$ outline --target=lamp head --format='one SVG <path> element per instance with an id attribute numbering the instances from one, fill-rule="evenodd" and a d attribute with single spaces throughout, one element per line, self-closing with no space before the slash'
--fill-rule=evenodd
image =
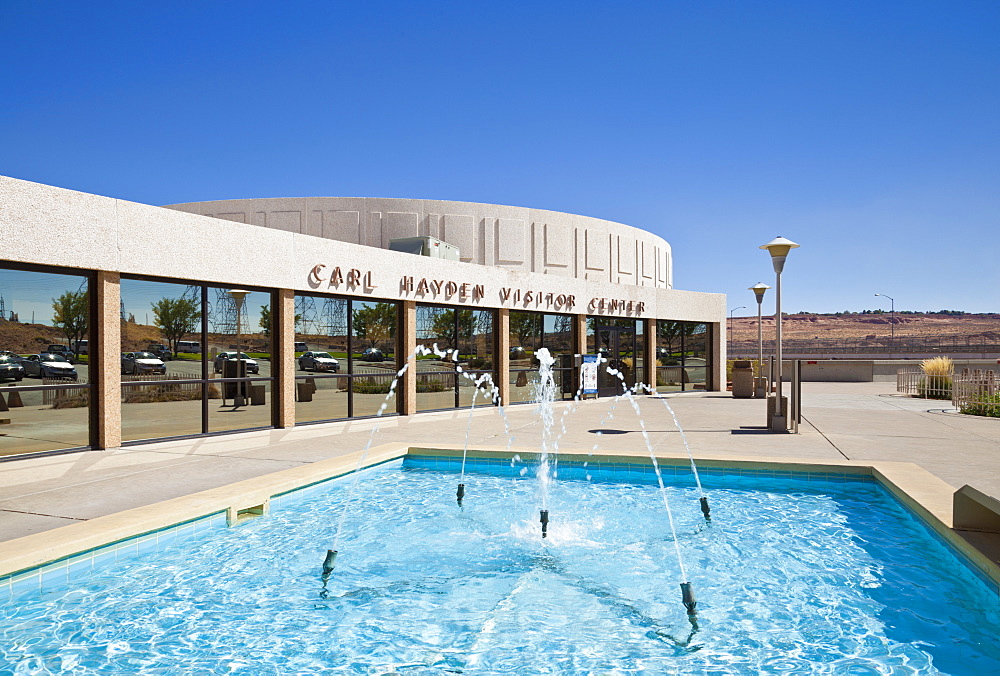
<path id="1" fill-rule="evenodd" d="M 251 292 L 247 290 L 239 289 L 230 289 L 226 291 L 233 297 L 233 298 L 238 310 L 242 307 L 244 301 L 246 296 Z"/>
<path id="2" fill-rule="evenodd" d="M 783 268 L 787 255 L 792 248 L 798 248 L 799 245 L 783 237 L 779 236 L 759 248 L 768 250 L 772 258 L 772 265 L 775 272 L 780 274 Z"/>
<path id="3" fill-rule="evenodd" d="M 757 303 L 761 304 L 765 293 L 767 289 L 771 288 L 770 286 L 759 282 L 753 286 L 748 289 L 753 291 L 756 297 Z"/>

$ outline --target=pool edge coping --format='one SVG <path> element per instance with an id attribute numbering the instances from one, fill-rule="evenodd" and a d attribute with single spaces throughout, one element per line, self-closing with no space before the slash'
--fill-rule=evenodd
<path id="1" fill-rule="evenodd" d="M 433 447 L 394 442 L 218 487 L 36 533 L 0 543 L 0 591 L 17 577 L 24 577 L 65 560 L 225 513 L 230 524 L 237 523 L 237 514 L 269 504 L 270 500 L 350 473 L 412 455 L 459 457 L 465 449 L 461 445 L 439 444 Z M 986 577 L 994 591 L 1000 594 L 1000 567 L 952 528 L 953 487 L 915 463 L 892 461 L 879 462 L 783 457 L 748 456 L 704 453 L 694 459 L 701 468 L 742 468 L 761 471 L 851 474 L 871 477 L 918 517 L 934 533 L 961 554 Z M 649 464 L 649 455 L 627 451 L 605 450 L 596 453 L 581 449 L 560 449 L 556 455 L 581 458 L 597 463 Z M 516 453 L 526 460 L 539 455 L 537 449 L 479 445 L 468 449 L 469 458 L 510 458 Z M 690 464 L 687 456 L 658 452 L 656 461 L 672 464 Z"/>

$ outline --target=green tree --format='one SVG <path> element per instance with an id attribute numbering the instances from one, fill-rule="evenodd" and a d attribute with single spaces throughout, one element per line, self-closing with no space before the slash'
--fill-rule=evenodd
<path id="1" fill-rule="evenodd" d="M 61 329 L 66 336 L 70 349 L 74 349 L 78 341 L 86 334 L 88 327 L 89 308 L 88 295 L 86 291 L 68 291 L 59 297 L 52 300 L 53 313 L 53 325 Z"/>
<path id="2" fill-rule="evenodd" d="M 195 331 L 201 317 L 200 305 L 193 300 L 182 298 L 174 299 L 162 298 L 152 306 L 154 318 L 154 325 L 158 327 L 170 345 L 171 352 L 177 353 L 177 343 L 186 335 Z"/>
<path id="3" fill-rule="evenodd" d="M 353 329 L 355 336 L 366 340 L 372 348 L 377 348 L 381 344 L 385 345 L 390 343 L 395 334 L 397 313 L 395 303 L 380 303 L 354 308 L 352 319 Z"/>
<path id="4" fill-rule="evenodd" d="M 473 351 L 473 337 L 475 333 L 476 325 L 475 316 L 473 310 L 452 310 L 448 309 L 439 311 L 433 319 L 432 329 L 436 336 L 443 338 L 449 347 L 460 350 L 464 347 L 468 351 Z M 456 333 L 456 318 L 458 323 Z"/>

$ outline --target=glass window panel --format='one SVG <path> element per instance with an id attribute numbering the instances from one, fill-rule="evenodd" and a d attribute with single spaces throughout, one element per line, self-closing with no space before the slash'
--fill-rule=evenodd
<path id="1" fill-rule="evenodd" d="M 455 407 L 455 389 L 457 373 L 452 372 L 424 372 L 418 371 L 416 379 L 416 407 L 418 411 L 436 410 Z"/>
<path id="2" fill-rule="evenodd" d="M 121 409 L 122 427 L 122 441 L 129 441 L 198 434 L 202 433 L 202 380 L 185 383 L 159 384 L 145 383 L 123 384 Z"/>
<path id="3" fill-rule="evenodd" d="M 519 354 L 524 353 L 528 357 L 519 357 L 519 359 L 529 358 L 533 356 L 535 350 L 542 346 L 542 339 L 544 315 L 540 313 L 517 311 L 510 311 L 509 316 L 509 338 L 512 354 L 510 359 L 514 360 L 515 353 Z M 521 352 L 517 352 L 517 348 L 522 348 Z"/>
<path id="4" fill-rule="evenodd" d="M 463 310 L 455 310 L 461 336 L 461 361 L 464 368 L 483 371 L 487 371 L 493 368 L 494 364 L 493 354 L 494 350 L 494 312 L 490 310 Z"/>
<path id="5" fill-rule="evenodd" d="M 542 343 L 553 355 L 570 354 L 575 354 L 575 347 L 573 339 L 573 316 L 546 314 L 544 318 L 544 334 Z"/>
<path id="6" fill-rule="evenodd" d="M 348 369 L 348 299 L 306 295 L 300 295 L 295 297 L 295 354 L 297 376 L 309 373 L 346 373 Z"/>
<path id="7" fill-rule="evenodd" d="M 685 386 L 685 389 L 705 389 L 707 384 L 708 366 L 708 326 L 703 323 L 686 323 L 684 341 L 685 356 L 684 360 L 685 382 L 690 384 Z"/>
<path id="8" fill-rule="evenodd" d="M 512 370 L 509 375 L 509 385 L 510 399 L 508 403 L 514 404 L 535 401 L 535 390 L 539 377 L 537 368 L 521 369 L 516 371 Z"/>
<path id="9" fill-rule="evenodd" d="M 231 383 L 210 383 L 209 390 L 208 414 L 209 420 L 209 431 L 213 432 L 268 427 L 272 425 L 272 383 L 268 381 L 242 381 Z"/>
<path id="10" fill-rule="evenodd" d="M 24 390 L 10 384 L 5 383 L 0 386 L 0 393 L 10 410 L 2 412 L 2 417 L 11 421 L 0 428 L 0 456 L 4 456 L 89 446 L 89 387 L 85 385 L 56 390 Z"/>
<path id="11" fill-rule="evenodd" d="M 91 375 L 88 363 L 89 355 L 90 302 L 88 278 L 82 275 L 0 268 L 0 304 L 3 314 L 0 324 L 0 351 L 5 357 L 0 376 L 0 392 L 8 409 L 0 417 L 11 421 L 0 428 L 0 455 L 11 455 L 90 446 L 89 403 Z M 61 385 L 73 383 L 70 387 L 44 391 L 23 389 L 32 385 Z"/>
<path id="12" fill-rule="evenodd" d="M 397 399 L 395 393 L 389 396 L 392 384 L 396 377 L 394 372 L 352 377 L 353 417 L 362 417 L 378 415 L 383 403 L 387 404 L 381 415 L 395 414 L 397 410 Z"/>
<path id="13" fill-rule="evenodd" d="M 319 376 L 298 376 L 296 380 L 296 398 L 295 413 L 297 422 L 307 422 L 348 418 L 348 376 L 333 377 Z"/>
<path id="14" fill-rule="evenodd" d="M 474 398 L 476 406 L 492 405 L 494 392 L 492 372 L 476 371 L 461 374 L 459 380 L 459 398 L 458 407 L 463 408 L 471 407 Z"/>
<path id="15" fill-rule="evenodd" d="M 398 304 L 391 302 L 377 302 L 352 300 L 350 306 L 352 325 L 352 333 L 350 347 L 352 355 L 348 369 L 350 373 L 381 375 L 397 371 L 395 360 L 396 334 L 398 318 Z"/>

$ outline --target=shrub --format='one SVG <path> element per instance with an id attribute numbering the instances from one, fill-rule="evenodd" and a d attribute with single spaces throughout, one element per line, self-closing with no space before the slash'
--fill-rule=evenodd
<path id="1" fill-rule="evenodd" d="M 367 380 L 355 379 L 353 386 L 353 390 L 355 394 L 377 394 L 384 395 L 390 392 L 391 383 L 387 381 L 368 379 Z"/>
<path id="2" fill-rule="evenodd" d="M 88 406 L 89 400 L 88 392 L 73 396 L 65 397 L 57 397 L 52 404 L 52 409 L 57 409 L 78 408 Z"/>
<path id="3" fill-rule="evenodd" d="M 952 384 L 953 362 L 948 356 L 941 356 L 921 361 L 921 369 L 925 375 L 918 383 L 917 388 L 918 396 L 922 398 L 945 400 L 952 398 Z"/>
<path id="4" fill-rule="evenodd" d="M 960 412 L 964 414 L 1000 418 L 1000 393 L 996 394 L 980 394 L 971 401 L 960 407 Z"/>
<path id="5" fill-rule="evenodd" d="M 419 393 L 423 393 L 442 392 L 451 389 L 448 383 L 438 380 L 430 380 L 428 381 L 418 381 L 416 391 Z"/>

